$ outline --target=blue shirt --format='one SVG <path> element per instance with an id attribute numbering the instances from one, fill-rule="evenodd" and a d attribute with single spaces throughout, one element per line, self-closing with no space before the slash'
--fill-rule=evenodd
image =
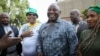
<path id="1" fill-rule="evenodd" d="M 58 20 L 54 23 L 50 23 L 48 22 L 44 24 L 40 27 L 39 34 L 39 41 L 38 48 L 38 52 L 42 52 L 44 55 L 45 56 L 76 56 L 77 47 L 78 41 L 78 39 L 77 39 L 75 31 L 72 25 L 72 24 L 67 21 L 65 21 L 61 19 L 56 19 Z"/>

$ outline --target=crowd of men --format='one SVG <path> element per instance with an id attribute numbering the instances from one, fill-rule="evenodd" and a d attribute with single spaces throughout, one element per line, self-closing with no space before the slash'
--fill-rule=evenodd
<path id="1" fill-rule="evenodd" d="M 26 14 L 27 20 L 28 21 L 27 23 L 22 25 L 22 26 L 19 31 L 17 28 L 17 27 L 10 24 L 10 15 L 8 13 L 4 12 L 0 14 L 0 56 L 77 56 L 77 51 L 81 49 L 80 46 L 86 48 L 89 46 L 89 50 L 90 49 L 94 42 L 92 44 L 91 40 L 89 40 L 90 42 L 91 43 L 86 42 L 89 44 L 85 46 L 85 43 L 83 46 L 83 42 L 84 44 L 86 40 L 83 40 L 82 37 L 85 36 L 86 33 L 83 34 L 84 31 L 89 29 L 93 28 L 94 32 L 97 34 L 99 31 L 99 27 L 100 23 L 98 21 L 100 19 L 98 14 L 100 13 L 100 8 L 99 6 L 95 7 L 91 7 L 88 9 L 86 10 L 89 10 L 87 19 L 88 18 L 87 22 L 82 19 L 80 11 L 78 9 L 74 9 L 70 11 L 70 17 L 71 21 L 68 21 L 64 20 L 60 17 L 61 11 L 59 7 L 56 3 L 52 3 L 48 8 L 47 12 L 48 20 L 46 23 L 42 24 L 41 24 L 36 21 L 38 17 L 37 10 L 33 8 L 29 8 L 29 10 Z M 83 48 L 79 55 L 80 56 L 88 56 L 89 54 L 90 53 L 88 49 L 86 50 L 86 54 Z M 94 37 L 90 36 L 92 39 L 92 41 L 95 41 L 94 36 L 95 38 L 97 36 L 94 34 L 92 32 L 92 34 Z M 93 23 L 92 18 L 94 21 L 95 16 L 96 18 L 95 20 L 95 21 L 99 23 Z M 96 54 L 100 55 L 100 54 L 94 52 L 92 56 Z M 96 12 L 98 16 L 94 15 L 95 14 L 95 12 Z M 95 26 L 96 24 L 96 28 L 95 30 Z M 89 37 L 87 40 L 90 39 Z M 93 27 L 90 26 L 94 25 L 93 26 Z M 100 36 L 100 35 L 96 35 L 98 36 Z M 92 11 L 94 12 L 90 12 L 91 11 Z M 96 20 L 97 19 L 98 17 L 98 20 Z M 87 34 L 86 36 L 88 36 Z M 88 51 L 88 55 L 87 54 Z M 93 17 L 94 16 L 94 19 Z"/>

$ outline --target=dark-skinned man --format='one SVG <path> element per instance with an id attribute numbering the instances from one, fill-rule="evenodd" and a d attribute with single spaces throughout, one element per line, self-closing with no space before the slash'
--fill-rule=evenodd
<path id="1" fill-rule="evenodd" d="M 87 23 L 84 21 L 83 20 L 81 16 L 81 14 L 79 10 L 77 9 L 72 9 L 70 12 L 70 17 L 72 24 L 75 28 L 75 29 L 78 39 L 80 39 L 80 35 L 82 31 L 88 29 Z"/>
<path id="2" fill-rule="evenodd" d="M 62 20 L 60 17 L 60 13 L 61 13 L 60 9 L 57 4 L 54 3 L 49 6 L 47 11 L 48 21 L 40 27 L 39 34 L 39 40 L 38 47 L 37 52 L 38 50 L 38 56 L 76 56 L 76 54 L 77 48 L 78 40 L 75 33 L 74 28 L 71 23 L 70 23 L 67 21 Z"/>
<path id="3" fill-rule="evenodd" d="M 23 33 L 24 32 L 25 32 L 29 31 L 33 33 L 33 36 L 29 36 L 28 38 L 24 38 L 22 42 L 23 50 L 22 52 L 24 56 L 36 56 L 37 53 L 36 52 L 37 44 L 38 40 L 37 42 L 38 36 L 38 31 L 40 27 L 41 24 L 37 22 L 38 16 L 37 10 L 34 8 L 28 8 L 28 11 L 26 13 L 26 17 L 28 22 L 22 25 L 20 31 L 19 30 L 19 35 Z"/>
<path id="4" fill-rule="evenodd" d="M 2 40 L 2 38 L 5 39 L 5 41 L 8 41 L 8 43 L 7 43 L 8 45 L 6 46 L 7 48 L 2 49 L 0 56 L 16 56 L 18 55 L 21 56 L 22 48 L 20 41 L 17 41 L 17 40 L 21 40 L 18 36 L 19 33 L 17 27 L 10 24 L 10 15 L 8 13 L 4 12 L 0 14 L 0 38 Z M 26 37 L 26 36 L 30 36 L 31 35 L 30 32 L 26 32 L 20 35 L 20 37 Z M 3 38 L 3 36 L 4 36 L 11 31 L 11 33 L 9 34 L 9 36 L 8 36 L 9 38 Z M 9 40 L 11 40 L 11 42 L 13 42 L 13 43 L 9 44 Z M 15 45 L 13 45 L 11 46 L 11 44 L 15 44 Z M 14 40 L 16 41 L 14 42 Z M 8 39 L 6 40 L 6 39 Z M 10 38 L 10 39 L 9 38 Z M 2 42 L 2 41 L 1 41 Z M 18 42 L 18 43 L 17 42 Z M 17 43 L 17 44 L 16 44 Z M 9 47 L 8 46 L 9 46 Z"/>

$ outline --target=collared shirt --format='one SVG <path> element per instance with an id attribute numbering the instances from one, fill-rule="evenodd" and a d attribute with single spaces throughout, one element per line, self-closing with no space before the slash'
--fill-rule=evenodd
<path id="1" fill-rule="evenodd" d="M 40 27 L 39 34 L 39 40 L 38 47 L 37 51 L 40 52 L 41 52 L 45 55 L 43 56 L 76 56 L 75 53 L 76 55 L 77 48 L 78 40 L 76 36 L 76 34 L 74 30 L 74 28 L 71 23 L 65 21 L 61 19 L 57 19 L 57 22 L 53 23 L 50 23 L 48 22 L 44 24 Z"/>
<path id="2" fill-rule="evenodd" d="M 23 32 L 28 31 L 32 31 L 33 33 L 34 34 L 30 37 L 27 37 L 23 39 L 22 43 L 23 49 L 23 53 L 28 54 L 34 54 L 36 51 L 37 37 L 38 39 L 37 35 L 38 37 L 38 32 L 39 28 L 41 25 L 41 24 L 36 22 L 36 23 L 32 25 L 28 23 L 24 24 L 21 28 L 19 32 L 19 37 Z"/>
<path id="3" fill-rule="evenodd" d="M 79 26 L 79 24 L 74 25 L 76 24 L 73 24 L 73 25 L 75 28 L 76 34 Z"/>
<path id="4" fill-rule="evenodd" d="M 34 29 L 32 28 L 38 26 L 39 23 L 36 22 L 33 24 L 28 23 L 29 29 L 31 31 Z"/>

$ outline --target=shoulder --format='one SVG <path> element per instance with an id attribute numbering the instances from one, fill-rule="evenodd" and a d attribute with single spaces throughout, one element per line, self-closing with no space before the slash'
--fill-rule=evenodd
<path id="1" fill-rule="evenodd" d="M 0 23 L 0 27 L 4 27 L 1 25 Z"/>
<path id="2" fill-rule="evenodd" d="M 61 24 L 64 28 L 66 32 L 74 32 L 75 30 L 75 28 L 70 21 L 64 20 L 62 18 L 61 23 Z"/>
<path id="3" fill-rule="evenodd" d="M 78 24 L 83 25 L 87 25 L 87 22 L 86 21 L 82 21 Z"/>
<path id="4" fill-rule="evenodd" d="M 69 21 L 62 19 L 60 19 L 60 23 L 66 26 L 71 27 L 72 25 L 73 24 Z"/>
<path id="5" fill-rule="evenodd" d="M 17 29 L 17 26 L 13 25 L 10 25 L 11 28 L 16 29 Z"/>
<path id="6" fill-rule="evenodd" d="M 85 34 L 90 33 L 90 30 L 87 29 L 87 30 L 82 31 L 82 34 Z"/>
<path id="7" fill-rule="evenodd" d="M 87 38 L 87 36 L 92 32 L 89 30 L 84 30 L 83 32 L 82 30 L 81 37 L 80 36 L 81 40 L 85 38 Z"/>
<path id="8" fill-rule="evenodd" d="M 37 23 L 39 24 L 35 27 L 38 31 L 42 25 L 42 23 Z"/>
<path id="9" fill-rule="evenodd" d="M 22 28 L 24 28 L 28 27 L 28 23 L 24 24 L 20 27 Z"/>
<path id="10" fill-rule="evenodd" d="M 46 27 L 48 23 L 42 23 L 44 24 L 40 24 L 40 29 L 42 29 Z"/>
<path id="11" fill-rule="evenodd" d="M 75 28 L 72 24 L 71 22 L 66 20 L 64 24 L 65 24 L 66 28 L 66 29 L 70 31 L 71 29 L 71 31 L 75 29 Z"/>
<path id="12" fill-rule="evenodd" d="M 82 28 L 88 29 L 88 26 L 86 21 L 82 21 L 79 23 L 79 27 Z"/>

